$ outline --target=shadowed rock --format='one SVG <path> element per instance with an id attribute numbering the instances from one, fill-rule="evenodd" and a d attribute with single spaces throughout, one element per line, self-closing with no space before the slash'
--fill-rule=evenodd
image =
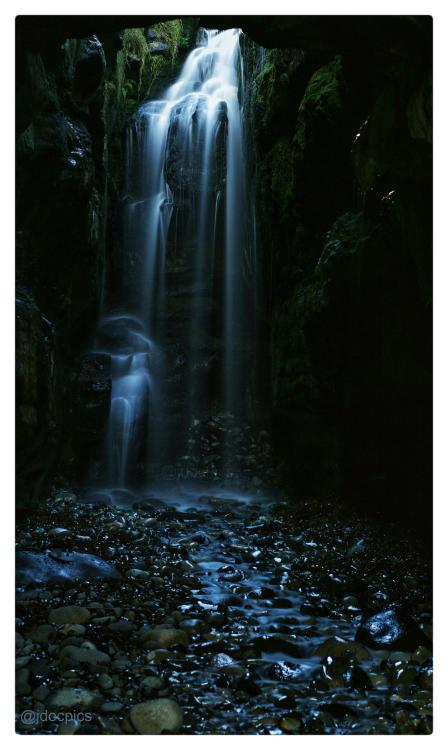
<path id="1" fill-rule="evenodd" d="M 19 586 L 26 586 L 34 584 L 41 584 L 53 582 L 62 583 L 74 580 L 94 578 L 121 578 L 119 571 L 111 564 L 94 555 L 76 552 L 58 552 L 47 550 L 43 553 L 23 551 L 16 556 L 16 578 Z"/>

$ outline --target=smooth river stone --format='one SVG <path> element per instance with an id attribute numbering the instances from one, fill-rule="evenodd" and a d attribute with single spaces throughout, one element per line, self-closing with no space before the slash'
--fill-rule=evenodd
<path id="1" fill-rule="evenodd" d="M 46 550 L 42 553 L 27 551 L 19 552 L 16 557 L 16 577 L 18 586 L 27 586 L 32 584 L 59 583 L 65 583 L 69 581 L 96 579 L 121 578 L 119 571 L 111 564 L 94 555 L 83 553 Z"/>
<path id="2" fill-rule="evenodd" d="M 49 708 L 61 708 L 86 707 L 90 706 L 99 700 L 98 694 L 84 688 L 61 688 L 51 695 L 47 704 Z"/>
<path id="3" fill-rule="evenodd" d="M 189 637 L 185 631 L 169 627 L 164 627 L 159 626 L 150 629 L 146 632 L 142 633 L 142 637 L 145 642 L 150 642 L 156 644 L 161 647 L 165 648 L 176 645 L 186 645 L 189 641 Z"/>
<path id="4" fill-rule="evenodd" d="M 163 732 L 174 733 L 179 731 L 183 722 L 183 713 L 181 708 L 174 700 L 163 698 L 139 704 L 133 707 L 130 712 L 130 718 L 133 725 L 139 734 L 157 735 Z"/>
<path id="5" fill-rule="evenodd" d="M 90 612 L 87 608 L 73 605 L 66 606 L 50 610 L 48 619 L 50 623 L 58 625 L 75 624 L 83 624 L 90 619 Z"/>

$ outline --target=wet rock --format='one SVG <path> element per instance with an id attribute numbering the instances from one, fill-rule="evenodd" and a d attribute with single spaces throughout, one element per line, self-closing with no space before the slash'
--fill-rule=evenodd
<path id="1" fill-rule="evenodd" d="M 372 688 L 376 688 L 381 687 L 388 685 L 388 680 L 386 675 L 380 672 L 372 671 L 368 671 L 368 679 L 372 687 Z"/>
<path id="2" fill-rule="evenodd" d="M 135 579 L 146 579 L 150 578 L 150 574 L 148 571 L 139 569 L 137 568 L 133 568 L 128 570 L 126 574 L 128 578 Z"/>
<path id="3" fill-rule="evenodd" d="M 101 697 L 97 694 L 85 688 L 61 688 L 51 695 L 47 703 L 48 708 L 61 709 L 67 708 L 68 709 L 77 707 L 86 708 L 97 704 Z"/>
<path id="4" fill-rule="evenodd" d="M 412 685 L 416 683 L 418 675 L 418 672 L 416 668 L 408 665 L 402 668 L 398 668 L 393 680 L 394 684 L 401 685 Z"/>
<path id="5" fill-rule="evenodd" d="M 136 625 L 128 621 L 116 621 L 118 622 L 113 622 L 108 625 L 108 630 L 114 633 L 119 633 L 128 634 L 134 632 L 136 629 Z"/>
<path id="6" fill-rule="evenodd" d="M 415 622 L 409 618 L 400 616 L 395 609 L 388 609 L 372 616 L 362 622 L 356 634 L 356 640 L 373 649 L 389 649 L 409 651 L 413 651 L 420 645 L 428 645 L 428 640 Z"/>
<path id="7" fill-rule="evenodd" d="M 193 618 L 191 619 L 182 620 L 179 624 L 179 628 L 190 634 L 194 634 L 203 633 L 208 631 L 206 624 L 202 620 Z"/>
<path id="8" fill-rule="evenodd" d="M 105 55 L 101 43 L 95 35 L 91 37 L 81 40 L 79 44 L 74 73 L 74 95 L 76 99 L 83 103 L 88 102 L 99 96 L 103 82 L 106 65 Z"/>
<path id="9" fill-rule="evenodd" d="M 424 646 L 419 646 L 412 655 L 412 661 L 418 663 L 422 664 L 423 663 L 432 656 L 431 651 Z"/>
<path id="10" fill-rule="evenodd" d="M 111 689 L 114 685 L 114 682 L 111 676 L 105 673 L 101 673 L 98 679 L 98 684 L 102 689 L 107 690 Z"/>
<path id="11" fill-rule="evenodd" d="M 61 552 L 54 550 L 47 550 L 43 553 L 27 551 L 19 552 L 16 558 L 16 577 L 19 585 L 27 585 L 39 583 L 65 583 L 71 580 L 75 581 L 80 579 L 87 580 L 91 578 L 117 579 L 122 577 L 115 567 L 94 555 L 77 552 Z"/>
<path id="12" fill-rule="evenodd" d="M 81 727 L 81 721 L 74 719 L 72 720 L 61 722 L 58 728 L 58 735 L 72 735 L 76 734 Z"/>
<path id="13" fill-rule="evenodd" d="M 254 639 L 253 645 L 258 652 L 283 653 L 295 658 L 299 658 L 304 656 L 306 652 L 306 647 L 300 642 L 285 635 L 280 634 L 274 635 L 261 636 Z"/>
<path id="14" fill-rule="evenodd" d="M 163 648 L 159 648 L 149 652 L 146 657 L 146 660 L 151 663 L 158 665 L 163 663 L 170 659 L 174 655 L 167 649 Z"/>
<path id="15" fill-rule="evenodd" d="M 159 676 L 151 675 L 144 678 L 140 684 L 141 689 L 146 693 L 149 694 L 155 691 L 162 689 L 164 684 L 162 679 Z"/>
<path id="16" fill-rule="evenodd" d="M 344 679 L 346 684 L 351 688 L 358 690 L 366 690 L 372 687 L 368 674 L 361 668 L 356 664 L 349 667 L 344 674 Z"/>
<path id="17" fill-rule="evenodd" d="M 291 734 L 300 733 L 303 728 L 303 722 L 300 716 L 295 715 L 291 715 L 285 717 L 280 720 L 279 725 L 282 730 Z"/>
<path id="18" fill-rule="evenodd" d="M 58 625 L 73 624 L 82 624 L 88 621 L 91 615 L 89 610 L 87 608 L 73 605 L 70 605 L 50 610 L 48 619 L 50 623 Z"/>
<path id="19" fill-rule="evenodd" d="M 54 636 L 55 632 L 55 628 L 50 624 L 42 624 L 33 629 L 28 635 L 28 638 L 35 643 L 42 644 L 47 644 Z"/>
<path id="20" fill-rule="evenodd" d="M 41 685 L 34 690 L 32 694 L 34 699 L 40 702 L 44 702 L 47 698 L 50 692 L 48 688 L 46 686 L 42 685 Z"/>
<path id="21" fill-rule="evenodd" d="M 142 631 L 141 636 L 143 641 L 153 643 L 163 648 L 167 648 L 176 645 L 187 645 L 189 641 L 189 635 L 183 630 L 169 627 L 157 626 L 157 627 Z"/>
<path id="22" fill-rule="evenodd" d="M 146 735 L 157 735 L 163 732 L 172 733 L 176 733 L 181 729 L 183 721 L 183 713 L 181 708 L 174 700 L 162 698 L 133 706 L 130 712 L 130 719 L 132 724 L 139 734 Z"/>
<path id="23" fill-rule="evenodd" d="M 224 665 L 221 669 L 221 674 L 227 676 L 231 680 L 235 682 L 245 677 L 246 673 L 246 668 L 240 664 L 234 663 Z"/>
<path id="24" fill-rule="evenodd" d="M 319 706 L 320 712 L 325 712 L 337 719 L 344 719 L 347 717 L 355 717 L 355 718 L 359 715 L 357 711 L 351 707 L 341 702 L 333 702 L 329 703 L 326 703 Z"/>
<path id="25" fill-rule="evenodd" d="M 347 641 L 337 636 L 329 639 L 322 644 L 316 649 L 315 654 L 325 658 L 329 656 L 333 658 L 345 657 L 353 659 L 359 662 L 369 658 L 369 653 L 365 647 L 357 642 Z"/>
<path id="26" fill-rule="evenodd" d="M 93 665 L 108 664 L 110 661 L 110 656 L 107 654 L 95 648 L 86 648 L 74 646 L 66 646 L 61 649 L 59 656 L 61 662 L 65 664 L 86 664 Z"/>
<path id="27" fill-rule="evenodd" d="M 217 653 L 212 657 L 211 661 L 211 665 L 219 669 L 219 668 L 234 664 L 234 660 L 228 654 L 222 653 Z"/>
<path id="28" fill-rule="evenodd" d="M 107 713 L 116 713 L 120 712 L 123 708 L 123 704 L 118 701 L 106 701 L 105 703 L 101 704 L 100 709 L 100 711 Z"/>
<path id="29" fill-rule="evenodd" d="M 100 578 L 121 578 L 120 573 L 111 565 L 95 555 L 91 555 L 80 552 L 60 552 L 56 550 L 47 550 L 43 552 L 18 552 L 16 558 L 16 575 L 17 583 L 22 586 L 39 583 L 64 583 L 81 579 Z"/>
<path id="30" fill-rule="evenodd" d="M 333 731 L 335 726 L 334 720 L 331 714 L 325 711 L 313 711 L 311 715 L 307 720 L 305 725 L 306 733 L 313 734 L 327 734 Z"/>
<path id="31" fill-rule="evenodd" d="M 68 538 L 71 534 L 72 532 L 68 529 L 61 527 L 55 527 L 48 532 L 48 535 L 56 539 L 64 539 Z"/>
<path id="32" fill-rule="evenodd" d="M 75 636 L 75 637 L 84 635 L 86 630 L 85 626 L 80 624 L 67 624 L 59 628 L 58 634 L 68 636 Z"/>
<path id="33" fill-rule="evenodd" d="M 20 669 L 16 673 L 16 691 L 17 695 L 27 695 L 31 693 L 31 688 L 29 682 L 30 674 L 30 670 L 25 667 Z"/>
<path id="34" fill-rule="evenodd" d="M 418 675 L 418 679 L 419 683 L 424 690 L 432 691 L 433 687 L 433 669 L 432 665 L 423 665 L 420 669 Z"/>

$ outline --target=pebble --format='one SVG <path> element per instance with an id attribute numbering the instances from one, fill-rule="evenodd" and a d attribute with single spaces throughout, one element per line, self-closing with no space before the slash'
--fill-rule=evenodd
<path id="1" fill-rule="evenodd" d="M 433 667 L 430 665 L 423 665 L 420 669 L 418 675 L 419 684 L 423 689 L 432 691 L 433 685 Z"/>
<path id="2" fill-rule="evenodd" d="M 116 713 L 121 712 L 124 707 L 123 704 L 118 701 L 107 701 L 100 706 L 100 711 L 103 711 L 107 713 Z"/>
<path id="3" fill-rule="evenodd" d="M 114 682 L 111 676 L 105 673 L 103 673 L 99 675 L 98 680 L 98 684 L 102 689 L 107 690 L 113 687 L 114 683 Z"/>
<path id="4" fill-rule="evenodd" d="M 31 693 L 31 688 L 29 682 L 30 674 L 30 670 L 26 667 L 19 669 L 16 673 L 16 691 L 17 695 L 27 695 Z"/>
<path id="5" fill-rule="evenodd" d="M 188 633 L 192 634 L 205 633 L 208 629 L 206 625 L 202 620 L 198 619 L 188 619 L 182 620 L 179 624 L 179 628 L 184 631 Z"/>
<path id="6" fill-rule="evenodd" d="M 132 706 L 130 713 L 130 719 L 132 724 L 139 734 L 159 735 L 163 732 L 174 733 L 178 732 L 181 728 L 183 723 L 183 713 L 178 703 L 171 699 L 162 698 Z"/>
<path id="7" fill-rule="evenodd" d="M 108 630 L 112 632 L 123 633 L 130 633 L 136 630 L 135 624 L 127 621 L 116 621 L 118 622 L 113 622 L 108 625 Z"/>
<path id="8" fill-rule="evenodd" d="M 60 661 L 65 664 L 71 663 L 78 664 L 92 664 L 90 665 L 107 664 L 110 662 L 110 656 L 104 652 L 100 651 L 95 648 L 86 648 L 74 646 L 66 646 L 61 649 L 59 656 Z"/>
<path id="9" fill-rule="evenodd" d="M 291 733 L 298 733 L 303 727 L 303 723 L 300 717 L 288 716 L 281 719 L 279 725 L 282 730 Z"/>
<path id="10" fill-rule="evenodd" d="M 117 565 L 117 570 L 136 573 L 134 586 L 118 575 L 113 579 L 85 574 L 78 583 L 59 581 L 18 591 L 17 641 L 19 682 L 27 692 L 18 695 L 18 709 L 91 710 L 92 724 L 74 724 L 70 733 L 117 734 L 184 732 L 188 734 L 367 734 L 370 730 L 394 734 L 430 732 L 432 672 L 430 647 L 420 634 L 413 650 L 404 642 L 371 649 L 354 635 L 373 617 L 358 617 L 357 611 L 392 610 L 395 599 L 388 582 L 373 569 L 373 581 L 362 554 L 346 558 L 346 549 L 362 536 L 369 554 L 372 550 L 371 530 L 354 531 L 351 519 L 345 529 L 335 528 L 330 541 L 322 533 L 322 519 L 308 521 L 306 500 L 300 536 L 284 533 L 284 521 L 256 501 L 243 505 L 219 500 L 213 509 L 208 501 L 181 511 L 161 505 L 152 511 L 149 527 L 146 510 L 77 506 L 64 509 L 64 520 L 73 530 L 72 539 L 89 535 L 98 542 L 93 550 Z M 25 543 L 32 551 L 46 548 L 45 536 L 56 520 L 40 521 L 41 535 L 29 532 Z M 17 726 L 25 734 L 61 732 L 57 724 L 44 721 L 37 727 Z M 75 554 L 55 551 L 50 557 L 62 569 Z M 413 629 L 401 608 L 393 610 L 407 632 Z M 429 604 L 415 619 L 421 624 L 430 623 Z M 379 590 L 387 592 L 386 600 L 374 597 Z M 172 717 L 185 712 L 185 723 Z M 376 560 L 387 554 L 380 546 Z M 103 532 L 116 519 L 116 528 Z M 351 574 L 348 566 L 361 567 Z"/>
<path id="11" fill-rule="evenodd" d="M 135 568 L 130 568 L 126 573 L 127 577 L 134 579 L 148 579 L 150 578 L 150 574 L 148 571 Z"/>
<path id="12" fill-rule="evenodd" d="M 189 641 L 189 637 L 184 630 L 168 627 L 158 626 L 142 632 L 142 638 L 144 641 L 156 644 L 163 648 L 176 645 L 187 645 Z"/>
<path id="13" fill-rule="evenodd" d="M 76 734 L 81 727 L 81 721 L 74 719 L 72 720 L 64 721 L 59 724 L 58 729 L 58 735 L 72 735 Z"/>
<path id="14" fill-rule="evenodd" d="M 83 624 L 89 620 L 91 615 L 89 610 L 87 608 L 74 605 L 70 605 L 50 610 L 48 619 L 50 624 L 51 623 L 59 625 L 74 624 Z"/>
<path id="15" fill-rule="evenodd" d="M 55 629 L 52 625 L 48 624 L 41 624 L 28 633 L 28 638 L 35 643 L 43 644 L 47 644 L 52 636 L 55 634 Z"/>
<path id="16" fill-rule="evenodd" d="M 159 690 L 163 688 L 163 684 L 164 684 L 162 679 L 156 676 L 147 676 L 141 681 L 140 686 L 145 692 L 150 692 Z"/>
<path id="17" fill-rule="evenodd" d="M 325 658 L 329 656 L 333 658 L 345 657 L 352 658 L 357 661 L 361 662 L 369 658 L 369 651 L 362 645 L 354 641 L 347 641 L 344 639 L 337 636 L 328 639 L 317 648 L 315 654 Z"/>
<path id="18" fill-rule="evenodd" d="M 98 702 L 99 696 L 95 693 L 85 688 L 77 687 L 79 688 L 61 688 L 51 695 L 47 703 L 48 708 L 68 708 L 66 709 L 77 707 L 89 707 Z"/>

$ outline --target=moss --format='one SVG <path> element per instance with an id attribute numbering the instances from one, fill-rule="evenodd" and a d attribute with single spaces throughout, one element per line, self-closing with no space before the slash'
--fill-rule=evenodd
<path id="1" fill-rule="evenodd" d="M 133 57 L 138 59 L 140 63 L 138 85 L 138 91 L 140 88 L 142 74 L 149 51 L 148 45 L 144 34 L 144 30 L 139 27 L 134 29 L 126 29 L 123 34 L 122 45 L 122 49 L 117 53 L 116 64 L 117 98 L 121 96 L 125 99 L 128 93 L 126 89 L 126 69 L 128 64 L 129 58 Z"/>
<path id="2" fill-rule="evenodd" d="M 430 77 L 428 76 L 413 94 L 409 101 L 407 109 L 407 122 L 409 131 L 411 138 L 422 140 L 432 144 L 432 82 Z"/>
<path id="3" fill-rule="evenodd" d="M 182 22 L 179 18 L 174 20 L 161 22 L 155 25 L 154 28 L 159 38 L 169 46 L 172 61 L 174 61 L 177 56 L 178 50 L 185 42 L 188 43 L 188 39 L 182 36 L 183 28 Z"/>
<path id="4" fill-rule="evenodd" d="M 275 108 L 275 98 L 279 75 L 281 75 L 276 57 L 277 50 L 269 50 L 266 54 L 265 63 L 262 69 L 255 79 L 255 106 L 257 110 L 257 115 L 263 128 L 267 128 L 269 125 L 271 113 Z"/>
<path id="5" fill-rule="evenodd" d="M 341 88 L 340 86 L 342 69 L 341 56 L 337 55 L 331 63 L 318 69 L 312 76 L 307 86 L 299 108 L 299 112 L 307 111 L 311 111 L 329 116 L 335 111 L 340 109 L 342 105 Z"/>
<path id="6" fill-rule="evenodd" d="M 294 162 L 290 140 L 286 137 L 281 137 L 275 144 L 271 152 L 271 188 L 274 200 L 278 204 L 281 215 L 286 215 L 289 209 L 295 190 L 295 177 Z"/>
<path id="7" fill-rule="evenodd" d="M 150 98 L 152 92 L 152 88 L 154 84 L 161 76 L 167 72 L 167 68 L 171 68 L 171 64 L 162 54 L 151 54 L 146 61 L 144 70 L 142 76 L 141 84 L 142 98 L 146 99 Z"/>

